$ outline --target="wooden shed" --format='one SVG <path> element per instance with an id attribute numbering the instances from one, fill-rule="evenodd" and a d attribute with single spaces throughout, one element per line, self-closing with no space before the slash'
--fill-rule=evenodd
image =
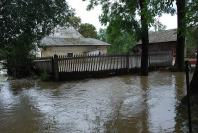
<path id="1" fill-rule="evenodd" d="M 177 36 L 177 30 L 175 29 L 170 29 L 172 30 L 168 30 L 153 32 L 153 31 L 149 33 L 149 46 L 148 50 L 149 54 L 152 53 L 152 54 L 157 53 L 163 53 L 168 52 L 166 53 L 171 53 L 173 57 L 175 56 L 176 52 Z M 137 42 L 137 45 L 136 45 L 132 48 L 132 52 L 137 54 L 141 54 L 142 50 L 142 41 Z"/>

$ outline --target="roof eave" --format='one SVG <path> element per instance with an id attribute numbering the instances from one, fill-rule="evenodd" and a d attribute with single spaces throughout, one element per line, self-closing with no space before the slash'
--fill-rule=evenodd
<path id="1" fill-rule="evenodd" d="M 149 42 L 149 44 L 155 44 L 160 43 L 164 43 L 177 42 L 177 40 L 172 41 L 174 40 L 170 41 L 166 41 L 156 42 Z M 141 45 L 143 43 L 138 43 L 135 45 Z"/>
<path id="2" fill-rule="evenodd" d="M 83 46 L 111 46 L 109 45 L 43 45 L 38 47 L 41 47 L 39 48 L 46 47 L 69 47 L 67 46 L 71 47 L 72 46 L 73 47 L 78 46 L 76 47 Z"/>

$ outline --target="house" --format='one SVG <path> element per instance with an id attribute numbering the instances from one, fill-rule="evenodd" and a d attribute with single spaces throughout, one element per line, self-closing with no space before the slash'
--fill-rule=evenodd
<path id="1" fill-rule="evenodd" d="M 150 32 L 149 35 L 149 45 L 148 52 L 149 54 L 153 53 L 151 54 L 164 53 L 171 53 L 173 57 L 174 55 L 175 57 L 176 52 L 177 36 L 177 29 L 170 29 L 172 30 L 167 30 L 155 32 Z M 141 54 L 142 50 L 142 42 L 141 41 L 137 42 L 137 45 L 132 48 L 132 52 L 136 54 Z"/>
<path id="2" fill-rule="evenodd" d="M 100 54 L 106 54 L 107 52 L 107 47 L 111 45 L 109 44 L 93 38 L 86 38 L 84 37 L 72 27 L 68 27 L 70 28 L 62 28 L 56 29 L 56 30 L 52 35 L 48 36 L 41 40 L 41 44 L 40 49 L 41 53 L 41 57 L 47 57 L 57 55 L 63 55 L 70 56 L 82 54 L 86 55 L 95 54 L 93 55 Z"/>

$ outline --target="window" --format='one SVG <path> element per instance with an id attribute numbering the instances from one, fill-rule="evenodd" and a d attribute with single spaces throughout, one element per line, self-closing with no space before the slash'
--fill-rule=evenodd
<path id="1" fill-rule="evenodd" d="M 68 53 L 67 56 L 69 57 L 73 57 L 73 53 Z"/>

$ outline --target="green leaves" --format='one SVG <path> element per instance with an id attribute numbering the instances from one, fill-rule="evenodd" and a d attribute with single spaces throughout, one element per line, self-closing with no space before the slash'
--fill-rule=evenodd
<path id="1" fill-rule="evenodd" d="M 174 0 L 145 0 L 147 6 L 143 7 L 145 8 L 140 9 L 140 1 L 138 0 L 117 0 L 113 1 L 109 0 L 86 0 L 89 1 L 88 9 L 90 10 L 96 6 L 100 4 L 102 7 L 102 13 L 100 16 L 100 21 L 103 25 L 107 25 L 116 26 L 120 31 L 124 31 L 130 34 L 132 33 L 136 33 L 137 38 L 140 38 L 141 31 L 141 27 L 140 18 L 141 14 L 146 17 L 146 20 L 149 27 L 150 27 L 157 24 L 155 17 L 157 16 L 161 16 L 163 12 L 164 13 L 169 13 L 173 14 L 177 11 L 174 7 Z"/>
<path id="2" fill-rule="evenodd" d="M 187 8 L 186 6 L 187 11 L 186 14 L 187 12 L 186 18 L 186 22 L 188 27 L 192 28 L 193 27 L 197 27 L 198 25 L 198 0 L 192 0 L 187 2 Z"/>
<path id="3" fill-rule="evenodd" d="M 75 29 L 82 35 L 87 38 L 97 38 L 97 32 L 95 27 L 94 26 L 94 25 L 87 23 L 81 23 L 81 18 L 76 16 L 72 16 L 69 18 L 69 22 L 68 20 L 69 25 L 74 27 L 74 29 Z"/>
<path id="4" fill-rule="evenodd" d="M 80 17 L 72 16 L 69 18 L 69 22 L 68 23 L 73 26 L 76 30 L 78 30 L 81 24 L 81 18 Z"/>
<path id="5" fill-rule="evenodd" d="M 70 16 L 73 16 L 73 11 L 69 7 L 65 1 L 66 0 L 0 0 L 0 39 L 0 54 L 1 58 L 8 60 L 8 74 L 13 75 L 16 77 L 20 77 L 27 76 L 30 72 L 31 64 L 28 59 L 33 55 L 33 51 L 36 45 L 35 44 L 41 40 L 45 36 L 50 34 L 54 28 L 58 25 L 65 25 L 68 20 L 69 20 Z M 25 63 L 29 62 L 28 64 Z"/>
<path id="6" fill-rule="evenodd" d="M 100 29 L 98 35 L 98 39 L 99 39 L 106 42 L 111 44 L 109 48 L 108 47 L 108 52 L 110 53 L 119 54 L 126 53 L 124 54 L 128 53 L 135 44 L 136 40 L 135 34 L 133 33 L 130 34 L 124 31 L 120 31 L 120 29 L 115 26 L 111 25 L 109 25 L 107 29 Z"/>
<path id="7" fill-rule="evenodd" d="M 73 13 L 70 9 L 67 4 L 64 0 L 3 0 L 1 4 L 0 5 L 1 12 L 0 13 L 0 26 L 1 24 L 0 31 L 0 37 L 4 39 L 0 41 L 0 44 L 11 43 L 13 44 L 13 41 L 17 41 L 17 40 L 19 36 L 23 36 L 23 34 L 29 34 L 29 36 L 30 40 L 34 41 L 39 40 L 44 36 L 49 34 L 53 28 L 57 26 L 58 25 L 62 25 L 65 19 L 68 20 L 69 18 Z"/>
<path id="8" fill-rule="evenodd" d="M 88 38 L 97 38 L 97 34 L 96 29 L 92 24 L 84 23 L 86 24 L 81 24 L 78 31 L 85 37 Z"/>
<path id="9" fill-rule="evenodd" d="M 108 48 L 108 52 L 110 53 L 119 54 L 125 53 L 125 54 L 129 52 L 136 43 L 135 36 L 127 33 L 128 32 L 121 32 L 119 35 L 115 33 L 114 34 L 112 30 L 112 33 L 108 33 L 107 39 L 109 44 L 110 42 L 111 46 Z"/>

